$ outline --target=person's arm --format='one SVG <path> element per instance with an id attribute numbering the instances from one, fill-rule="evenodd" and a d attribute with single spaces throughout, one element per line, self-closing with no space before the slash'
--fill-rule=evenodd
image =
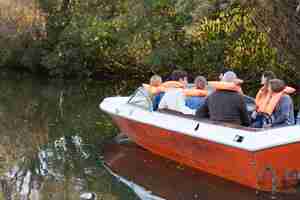
<path id="1" fill-rule="evenodd" d="M 246 104 L 242 95 L 238 95 L 240 96 L 240 115 L 241 125 L 246 126 L 250 126 L 251 123 L 250 120 L 247 109 Z"/>
<path id="2" fill-rule="evenodd" d="M 290 112 L 291 112 L 291 107 L 292 109 L 291 103 L 292 103 L 290 98 L 287 96 L 282 96 L 277 106 L 276 107 L 274 112 L 279 112 L 279 114 L 274 120 L 272 124 L 274 126 L 281 124 L 283 124 L 288 121 Z"/>
<path id="3" fill-rule="evenodd" d="M 209 114 L 208 101 L 208 97 L 207 97 L 204 102 L 202 106 L 196 111 L 196 118 L 209 118 Z"/>

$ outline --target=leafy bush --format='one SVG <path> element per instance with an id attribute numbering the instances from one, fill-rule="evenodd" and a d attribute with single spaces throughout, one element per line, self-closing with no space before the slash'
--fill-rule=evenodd
<path id="1" fill-rule="evenodd" d="M 23 67 L 33 70 L 38 66 L 40 61 L 39 59 L 40 45 L 41 45 L 40 41 L 44 38 L 46 38 L 46 33 L 45 28 L 46 21 L 45 14 L 38 9 L 38 5 L 33 2 L 26 1 L 22 2 L 16 1 L 0 1 L 0 30 L 1 28 L 0 37 L 0 47 L 1 45 L 0 54 L 0 67 L 14 66 Z"/>
<path id="2" fill-rule="evenodd" d="M 150 74 L 157 73 L 165 76 L 178 67 L 186 70 L 193 76 L 202 74 L 211 79 L 215 79 L 222 68 L 230 68 L 236 71 L 243 79 L 256 83 L 248 85 L 250 89 L 256 87 L 261 71 L 268 69 L 273 70 L 292 83 L 297 78 L 292 67 L 287 63 L 278 58 L 278 50 L 269 46 L 268 26 L 263 33 L 252 20 L 256 13 L 256 9 L 243 8 L 236 4 L 224 10 L 213 9 L 214 1 L 204 1 L 201 5 L 193 6 L 195 1 L 169 0 L 147 0 L 143 1 L 131 0 L 80 0 L 76 1 L 64 0 L 38 0 L 34 7 L 37 12 L 24 12 L 18 13 L 10 12 L 14 16 L 30 16 L 22 18 L 15 17 L 12 23 L 19 24 L 12 35 L 6 36 L 2 34 L 0 40 L 0 45 L 5 46 L 3 41 L 10 40 L 10 44 L 0 52 L 1 56 L 0 66 L 19 66 L 24 67 L 32 71 L 43 70 L 54 76 L 88 76 L 108 74 L 116 74 L 125 78 L 137 78 L 145 81 Z M 205 17 L 201 16 L 208 10 L 215 11 Z"/>

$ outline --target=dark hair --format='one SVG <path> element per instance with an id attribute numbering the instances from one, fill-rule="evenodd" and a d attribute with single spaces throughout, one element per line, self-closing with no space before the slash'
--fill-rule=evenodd
<path id="1" fill-rule="evenodd" d="M 179 81 L 181 79 L 185 79 L 183 78 L 187 77 L 187 72 L 185 71 L 180 70 L 176 70 L 172 72 L 171 76 L 171 80 L 174 81 Z"/>
<path id="2" fill-rule="evenodd" d="M 285 89 L 286 85 L 284 81 L 279 79 L 271 79 L 269 82 L 270 86 L 272 91 L 278 93 L 276 92 L 280 92 Z"/>
<path id="3" fill-rule="evenodd" d="M 272 79 L 275 79 L 276 77 L 275 73 L 271 71 L 267 71 L 263 72 L 263 75 L 267 80 L 268 81 Z"/>

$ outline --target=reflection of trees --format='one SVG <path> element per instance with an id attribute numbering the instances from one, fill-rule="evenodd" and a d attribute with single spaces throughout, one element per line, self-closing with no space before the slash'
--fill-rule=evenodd
<path id="1" fill-rule="evenodd" d="M 0 131 L 2 139 L 0 141 L 0 152 L 2 165 L 1 174 L 1 186 L 5 199 L 40 199 L 42 195 L 44 199 L 57 199 L 75 199 L 79 197 L 78 189 L 82 189 L 77 185 L 85 185 L 80 177 L 81 163 L 80 155 L 81 147 L 79 147 L 80 139 L 72 140 L 72 138 L 67 139 L 63 138 L 54 142 L 56 144 L 46 148 L 46 144 L 48 144 L 49 130 L 48 126 L 49 122 L 47 109 L 43 108 L 43 103 L 36 99 L 32 98 L 34 92 L 30 88 L 25 91 L 20 91 L 20 94 L 12 93 L 16 96 L 8 96 L 15 101 L 3 101 L 7 104 L 0 106 L 4 109 L 0 121 Z M 6 95 L 14 91 L 7 91 Z M 78 169 L 78 173 L 73 174 Z M 1 97 L 4 99 L 7 97 Z"/>
<path id="2" fill-rule="evenodd" d="M 70 139 L 66 144 L 66 148 L 61 155 L 55 150 L 54 145 L 49 147 L 45 146 L 49 143 L 49 132 L 50 116 L 57 113 L 54 108 L 57 104 L 57 92 L 50 94 L 49 93 L 53 92 L 53 88 L 43 88 L 44 95 L 53 95 L 52 101 L 47 102 L 36 89 L 40 89 L 33 87 L 34 82 L 30 81 L 24 85 L 19 87 L 13 81 L 3 82 L 0 88 L 1 92 L 0 95 L 0 131 L 1 135 L 0 146 L 1 169 L 0 174 L 1 179 L 0 184 L 3 193 L 6 199 L 37 199 L 43 194 L 43 199 L 54 199 L 50 196 L 58 195 L 57 199 L 75 199 L 73 198 L 65 198 L 70 195 L 79 197 L 78 193 L 75 192 L 74 187 L 82 182 L 80 178 L 80 172 L 77 177 L 73 177 L 74 166 L 78 169 L 81 167 L 77 164 L 76 155 L 76 148 Z M 48 159 L 51 154 L 51 161 Z M 63 198 L 59 198 L 61 194 Z M 42 194 L 39 191 L 42 190 Z"/>
<path id="3" fill-rule="evenodd" d="M 1 98 L 0 107 L 1 112 L 0 123 L 1 140 L 0 141 L 0 154 L 1 156 L 9 167 L 9 163 L 16 160 L 20 160 L 25 157 L 31 160 L 35 158 L 37 153 L 41 146 L 48 142 L 48 124 L 47 113 L 39 110 L 41 101 L 40 103 L 37 99 L 32 99 L 32 90 L 29 89 L 25 90 L 16 92 L 13 90 L 18 88 L 4 89 L 7 85 L 3 84 L 0 90 L 3 89 L 0 98 Z"/>
<path id="4" fill-rule="evenodd" d="M 124 193 L 128 196 L 128 191 L 124 191 L 119 185 L 114 186 L 111 177 L 100 168 L 96 168 L 96 164 L 98 153 L 104 140 L 111 137 L 115 130 L 107 116 L 99 115 L 98 105 L 100 101 L 98 97 L 108 96 L 112 91 L 111 87 L 101 88 L 99 84 L 88 86 L 83 83 L 77 85 L 55 80 L 49 84 L 49 82 L 27 79 L 13 77 L 13 79 L 3 78 L 0 72 L 0 173 L 0 199 L 29 199 L 33 200 L 40 199 L 73 199 L 79 199 L 80 193 L 86 191 L 98 191 L 97 195 L 100 199 L 115 200 L 120 199 L 115 193 Z M 83 145 L 87 143 L 92 145 Z"/>
<path id="5" fill-rule="evenodd" d="M 32 99 L 32 90 L 30 87 L 25 90 L 17 90 L 9 85 L 9 82 L 3 82 L 0 89 L 2 92 L 0 95 L 0 116 L 0 131 L 1 135 L 0 146 L 1 166 L 2 166 L 0 173 L 1 179 L 1 187 L 5 197 L 5 199 L 28 199 L 29 195 L 34 195 L 36 190 L 40 188 L 40 178 L 34 170 L 39 149 L 48 142 L 48 124 L 47 113 L 39 111 L 40 102 L 36 99 Z"/>
<path id="6" fill-rule="evenodd" d="M 2 174 L 1 182 L 1 187 L 6 199 L 78 199 L 81 193 L 87 184 L 84 178 L 84 167 L 80 163 L 84 160 L 89 157 L 89 154 L 84 151 L 79 137 L 72 137 L 71 139 L 63 138 L 59 140 L 55 141 L 55 145 L 49 146 L 39 150 L 36 154 L 38 158 L 30 159 L 24 157 L 21 162 L 19 162 L 10 168 L 7 172 Z"/>

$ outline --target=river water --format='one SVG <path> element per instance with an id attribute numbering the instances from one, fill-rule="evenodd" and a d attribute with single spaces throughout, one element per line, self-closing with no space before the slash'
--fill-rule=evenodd
<path id="1" fill-rule="evenodd" d="M 117 128 L 111 123 L 111 119 L 97 108 L 103 97 L 115 95 L 126 95 L 132 91 L 134 83 L 128 83 L 124 81 L 113 82 L 93 81 L 80 81 L 41 80 L 24 75 L 17 75 L 6 73 L 0 73 L 0 195 L 0 200 L 27 200 L 70 200 L 92 199 L 105 200 L 160 200 L 164 199 L 171 200 L 207 200 L 230 199 L 252 200 L 257 199 L 265 200 L 274 198 L 287 200 L 300 199 L 300 193 L 295 190 L 285 194 L 260 193 L 214 176 L 203 173 L 152 154 L 127 140 L 118 143 L 114 138 L 118 132 Z"/>
<path id="2" fill-rule="evenodd" d="M 136 195 L 127 187 L 112 177 L 102 165 L 103 144 L 108 141 L 117 133 L 117 129 L 112 125 L 110 119 L 98 109 L 99 102 L 106 96 L 120 94 L 127 89 L 120 80 L 118 84 L 99 82 L 81 82 L 77 81 L 45 80 L 38 80 L 25 75 L 17 75 L 1 72 L 0 77 L 0 189 L 0 199 L 19 199 L 72 200 L 97 196 L 97 199 L 109 200 L 130 199 L 138 199 Z"/>

